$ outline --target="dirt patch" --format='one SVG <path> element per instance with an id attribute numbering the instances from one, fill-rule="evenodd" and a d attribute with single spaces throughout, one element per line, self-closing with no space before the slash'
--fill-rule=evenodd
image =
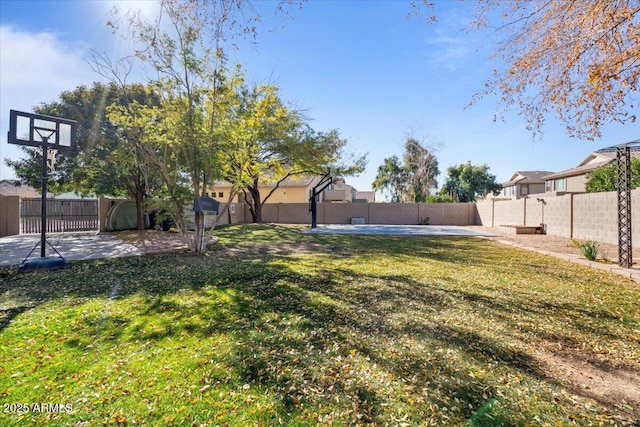
<path id="1" fill-rule="evenodd" d="M 145 230 L 143 231 L 131 230 L 112 233 L 125 242 L 134 246 L 141 250 L 146 254 L 162 253 L 188 250 L 188 246 L 181 234 L 177 233 L 171 233 L 154 230 Z M 307 254 L 328 248 L 320 243 L 311 242 L 302 244 L 300 243 L 284 243 L 280 242 L 277 244 L 257 244 L 249 246 L 242 246 L 223 249 L 230 254 L 289 256 L 295 254 Z M 218 238 L 214 236 L 207 236 L 209 244 L 215 243 Z"/>
<path id="2" fill-rule="evenodd" d="M 141 250 L 147 254 L 188 250 L 188 245 L 182 236 L 177 233 L 171 233 L 155 230 L 129 230 L 114 232 L 113 234 L 125 242 L 134 246 Z"/>
<path id="3" fill-rule="evenodd" d="M 542 350 L 536 352 L 535 356 L 543 365 L 547 374 L 552 378 L 565 385 L 573 392 L 578 395 L 590 398 L 610 407 L 614 407 L 623 412 L 636 417 L 640 416 L 640 369 L 629 367 L 613 367 L 604 360 L 599 360 L 592 356 L 588 356 L 575 352 L 564 351 L 556 353 Z"/>

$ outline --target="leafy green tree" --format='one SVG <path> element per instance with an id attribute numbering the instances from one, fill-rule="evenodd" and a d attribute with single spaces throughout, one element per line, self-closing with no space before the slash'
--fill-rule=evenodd
<path id="1" fill-rule="evenodd" d="M 438 163 L 436 157 L 425 147 L 410 136 L 405 143 L 405 150 L 402 163 L 396 155 L 384 159 L 383 164 L 379 166 L 376 178 L 372 185 L 373 189 L 389 196 L 392 202 L 425 202 L 432 190 L 437 188 Z"/>
<path id="2" fill-rule="evenodd" d="M 261 220 L 261 207 L 270 195 L 261 200 L 258 186 L 266 182 L 275 182 L 276 186 L 290 175 L 311 172 L 330 166 L 343 171 L 362 171 L 364 158 L 344 167 L 339 167 L 341 150 L 347 143 L 334 132 L 313 134 L 296 113 L 287 108 L 279 98 L 274 86 L 247 88 L 240 72 L 227 76 L 223 47 L 227 31 L 234 33 L 235 16 L 248 3 L 244 1 L 196 0 L 192 1 L 164 0 L 162 4 L 162 20 L 169 23 L 169 29 L 158 22 L 145 22 L 135 15 L 123 16 L 109 24 L 118 29 L 123 22 L 128 23 L 132 40 L 138 44 L 136 56 L 152 66 L 159 77 L 153 84 L 162 97 L 162 108 L 123 108 L 112 111 L 111 119 L 140 138 L 139 149 L 155 167 L 164 184 L 165 196 L 176 222 L 193 251 L 203 251 L 203 217 L 196 212 L 196 233 L 192 238 L 186 230 L 183 211 L 189 198 L 203 194 L 217 180 L 223 177 L 231 182 L 233 187 L 230 198 L 241 190 L 250 201 L 255 222 Z M 252 35 L 255 30 L 249 21 L 242 31 Z"/>
<path id="3" fill-rule="evenodd" d="M 372 185 L 373 189 L 389 196 L 390 202 L 397 203 L 403 202 L 403 196 L 406 192 L 406 183 L 405 170 L 398 157 L 394 155 L 383 160 L 383 164 L 379 166 L 376 177 Z"/>
<path id="4" fill-rule="evenodd" d="M 36 113 L 73 119 L 77 121 L 78 144 L 79 152 L 71 154 L 60 152 L 55 155 L 55 169 L 50 175 L 49 187 L 53 193 L 71 191 L 85 195 L 92 194 L 98 196 L 125 196 L 136 202 L 138 222 L 138 228 L 144 229 L 145 202 L 153 186 L 157 185 L 157 178 L 136 148 L 135 144 L 123 135 L 106 117 L 105 110 L 110 104 L 123 106 L 133 101 L 146 105 L 159 105 L 160 100 L 150 88 L 137 84 L 118 87 L 114 84 L 105 85 L 100 83 L 94 83 L 92 87 L 80 86 L 73 90 L 63 92 L 58 101 L 42 104 L 35 109 Z M 36 188 L 41 186 L 41 154 L 39 150 L 22 146 L 27 158 L 6 163 L 14 169 L 17 176 Z"/>
<path id="5" fill-rule="evenodd" d="M 228 76 L 222 51 L 216 44 L 218 32 L 223 36 L 224 16 L 216 23 L 203 15 L 202 5 L 195 1 L 164 0 L 161 6 L 162 26 L 159 21 L 145 21 L 138 15 L 120 16 L 128 26 L 130 40 L 138 47 L 135 51 L 136 57 L 152 67 L 157 78 L 150 82 L 162 98 L 161 108 L 134 105 L 112 110 L 109 117 L 129 134 L 136 136 L 139 151 L 155 169 L 163 184 L 162 199 L 193 253 L 206 250 L 204 234 L 204 214 L 195 212 L 195 235 L 189 232 L 184 211 L 196 196 L 205 195 L 209 187 L 223 175 L 221 163 L 225 129 L 229 124 L 229 108 L 233 106 L 233 89 L 235 75 Z M 97 68 L 108 71 L 113 70 L 108 61 L 101 61 Z M 111 21 L 111 25 L 118 30 L 122 21 Z M 116 73 L 111 73 L 113 80 L 118 80 Z"/>
<path id="6" fill-rule="evenodd" d="M 456 202 L 471 202 L 475 201 L 480 197 L 484 197 L 490 193 L 497 195 L 501 189 L 501 185 L 495 181 L 496 177 L 489 173 L 489 167 L 485 164 L 478 166 L 472 165 L 469 161 L 465 164 L 461 164 L 457 166 L 452 166 L 447 169 L 448 176 L 446 181 L 441 190 L 441 194 L 449 194 Z"/>
<path id="7" fill-rule="evenodd" d="M 236 91 L 238 102 L 235 114 L 230 118 L 231 122 L 225 140 L 229 143 L 223 151 L 226 179 L 231 182 L 242 183 L 242 192 L 251 212 L 253 221 L 261 222 L 263 206 L 284 180 L 290 177 L 304 174 L 311 175 L 323 174 L 330 169 L 334 174 L 344 176 L 358 173 L 363 170 L 366 163 L 365 156 L 350 160 L 345 153 L 347 142 L 335 130 L 328 132 L 317 132 L 307 125 L 298 113 L 284 104 L 278 94 L 278 89 L 271 85 L 257 85 L 250 88 L 243 86 Z M 260 186 L 271 185 L 271 189 L 267 195 L 260 194 Z"/>
<path id="8" fill-rule="evenodd" d="M 617 191 L 617 164 L 615 161 L 607 165 L 600 166 L 588 174 L 586 186 L 587 192 L 598 192 Z M 631 161 L 631 185 L 632 189 L 640 187 L 640 159 L 632 158 Z"/>

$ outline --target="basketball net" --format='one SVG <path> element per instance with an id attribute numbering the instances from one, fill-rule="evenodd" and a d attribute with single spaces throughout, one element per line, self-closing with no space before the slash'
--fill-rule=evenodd
<path id="1" fill-rule="evenodd" d="M 55 170 L 56 158 L 56 157 L 58 150 L 54 148 L 48 147 L 47 150 L 47 163 L 50 170 L 53 171 Z M 43 153 L 43 148 L 41 147 L 37 147 L 36 149 L 40 154 L 42 157 Z"/>
<path id="2" fill-rule="evenodd" d="M 56 157 L 58 150 L 56 149 L 49 148 L 48 151 L 47 162 L 50 170 L 53 171 L 55 170 L 56 158 Z"/>

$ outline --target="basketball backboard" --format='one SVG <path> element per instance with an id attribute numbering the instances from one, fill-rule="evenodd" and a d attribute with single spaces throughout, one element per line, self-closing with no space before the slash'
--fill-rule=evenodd
<path id="1" fill-rule="evenodd" d="M 62 151 L 71 151 L 75 152 L 77 150 L 76 129 L 76 121 L 56 117 L 16 111 L 17 110 L 10 110 L 10 119 L 8 137 L 8 143 L 38 147 L 41 147 L 46 144 L 47 148 L 56 149 Z"/>

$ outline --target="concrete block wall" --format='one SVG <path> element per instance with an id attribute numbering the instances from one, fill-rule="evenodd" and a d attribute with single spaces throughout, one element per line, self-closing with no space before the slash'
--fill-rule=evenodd
<path id="1" fill-rule="evenodd" d="M 369 208 L 369 221 L 366 223 L 373 224 L 401 225 L 412 224 L 419 224 L 420 218 L 419 207 L 417 203 L 411 203 L 407 204 L 399 203 L 375 203 L 373 204 L 368 204 Z"/>
<path id="2" fill-rule="evenodd" d="M 266 203 L 262 209 L 262 218 L 264 222 L 278 223 L 278 222 L 294 224 L 306 223 L 310 223 L 311 219 L 311 214 L 309 211 L 309 204 L 305 203 Z M 238 206 L 237 210 L 243 209 L 244 213 L 244 221 L 238 221 L 241 222 L 251 222 L 251 215 L 247 205 L 243 203 Z M 319 208 L 318 213 L 318 219 L 320 222 L 320 217 L 324 217 L 324 212 L 321 213 Z"/>
<path id="3" fill-rule="evenodd" d="M 363 217 L 366 219 L 366 223 L 370 223 L 369 203 L 323 203 L 321 204 L 324 209 L 324 216 L 322 219 L 322 223 L 319 215 L 318 218 L 318 223 L 331 224 L 351 224 L 351 217 Z"/>
<path id="4" fill-rule="evenodd" d="M 618 240 L 617 192 L 607 192 L 605 193 L 594 193 L 575 195 L 574 200 L 573 221 L 574 219 L 573 233 L 573 237 L 579 239 L 584 240 L 589 239 L 601 242 L 617 244 Z M 632 242 L 638 247 L 640 243 L 640 189 L 636 189 L 631 191 L 632 205 Z"/>
<path id="5" fill-rule="evenodd" d="M 494 225 L 493 211 L 494 211 L 493 201 L 483 201 L 475 204 L 476 208 L 475 212 L 475 216 L 473 224 L 479 225 L 483 225 L 489 227 L 493 227 Z"/>
<path id="6" fill-rule="evenodd" d="M 546 204 L 537 201 L 537 197 L 532 196 L 526 199 L 499 201 L 484 201 L 476 204 L 475 223 L 479 225 L 498 227 L 502 225 L 518 225 L 537 226 L 544 222 L 547 234 L 557 236 L 582 240 L 590 239 L 603 243 L 618 244 L 617 192 L 604 192 L 602 193 L 593 193 L 550 195 L 541 195 Z M 632 239 L 636 246 L 640 246 L 640 189 L 632 190 Z"/>
<path id="7" fill-rule="evenodd" d="M 572 218 L 571 213 L 572 197 L 571 193 L 553 197 L 543 197 L 547 204 L 544 207 L 544 222 L 546 226 L 546 230 L 547 234 L 568 238 L 572 237 Z M 529 224 L 532 225 L 539 225 L 537 224 Z M 538 207 L 535 208 L 537 211 Z"/>
<path id="8" fill-rule="evenodd" d="M 262 217 L 263 221 L 268 222 L 277 222 L 278 216 L 278 204 L 265 204 L 262 208 Z M 247 204 L 247 213 L 246 217 L 251 221 L 251 214 L 249 210 Z"/>
<path id="9" fill-rule="evenodd" d="M 16 235 L 20 234 L 20 196 L 0 196 L 0 237 Z"/>
<path id="10" fill-rule="evenodd" d="M 546 205 L 540 202 L 538 202 L 536 197 L 532 196 L 530 198 L 524 199 L 526 204 L 525 207 L 525 221 L 524 225 L 531 226 L 538 226 L 543 223 L 544 210 L 546 209 Z"/>
<path id="11" fill-rule="evenodd" d="M 497 227 L 505 225 L 523 225 L 525 220 L 525 199 L 518 199 L 516 200 L 497 200 L 493 202 L 494 206 L 493 221 L 494 227 Z"/>
<path id="12" fill-rule="evenodd" d="M 418 203 L 419 211 L 419 218 L 421 219 L 429 217 L 429 223 L 435 225 L 470 225 L 475 223 L 476 211 L 475 203 Z"/>
<path id="13" fill-rule="evenodd" d="M 317 203 L 317 224 L 351 224 L 351 218 L 364 218 L 366 224 L 413 225 L 419 224 L 422 219 L 428 217 L 431 225 L 471 225 L 475 223 L 476 214 L 475 203 L 441 203 L 431 204 L 423 203 L 419 204 L 415 203 Z M 263 205 L 262 218 L 264 222 L 299 224 L 310 224 L 311 216 L 308 203 L 274 203 Z M 244 212 L 245 222 L 251 222 L 251 216 L 246 204 L 239 204 L 237 210 Z"/>
<path id="14" fill-rule="evenodd" d="M 617 194 L 613 192 L 605 193 L 593 193 L 574 196 L 573 215 L 573 237 L 580 239 L 589 239 L 602 242 L 617 242 L 618 234 L 617 207 Z"/>
<path id="15" fill-rule="evenodd" d="M 284 223 L 296 224 L 307 223 L 311 223 L 311 212 L 309 212 L 309 203 L 277 203 L 278 209 L 278 221 Z"/>

